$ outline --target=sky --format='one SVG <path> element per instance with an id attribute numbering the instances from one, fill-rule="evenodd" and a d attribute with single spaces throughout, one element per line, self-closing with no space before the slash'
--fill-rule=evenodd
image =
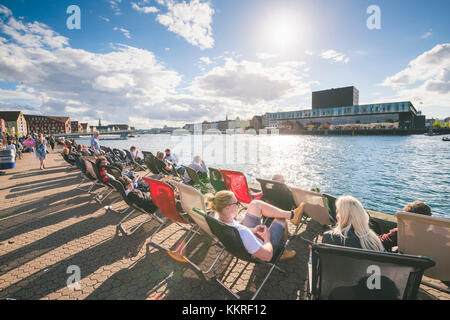
<path id="1" fill-rule="evenodd" d="M 360 91 L 360 104 L 384 102 L 410 101 L 429 118 L 444 118 L 450 115 L 450 0 L 421 1 L 415 0 L 215 0 L 77 0 L 0 0 L 0 110 L 22 110 L 27 114 L 63 115 L 93 125 L 101 118 L 103 123 L 126 123 L 141 128 L 184 125 L 193 122 L 221 120 L 226 117 L 246 119 L 269 112 L 311 109 L 311 91 L 355 85 Z M 69 10 L 71 5 L 76 5 L 80 11 Z"/>

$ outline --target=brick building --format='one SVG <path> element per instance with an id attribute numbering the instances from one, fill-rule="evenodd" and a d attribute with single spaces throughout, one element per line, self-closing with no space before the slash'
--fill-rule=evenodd
<path id="1" fill-rule="evenodd" d="M 67 134 L 72 132 L 71 127 L 71 122 L 69 117 L 46 116 L 36 115 L 24 115 L 27 122 L 28 133 L 29 132 L 48 134 Z"/>

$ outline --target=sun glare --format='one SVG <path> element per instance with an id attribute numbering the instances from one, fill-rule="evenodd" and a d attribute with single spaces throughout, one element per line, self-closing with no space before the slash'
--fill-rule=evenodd
<path id="1" fill-rule="evenodd" d="M 272 16 L 264 22 L 263 35 L 263 40 L 268 48 L 274 50 L 281 52 L 286 51 L 293 48 L 298 43 L 301 32 L 301 28 L 299 18 L 294 16 L 293 14 L 284 12 Z"/>

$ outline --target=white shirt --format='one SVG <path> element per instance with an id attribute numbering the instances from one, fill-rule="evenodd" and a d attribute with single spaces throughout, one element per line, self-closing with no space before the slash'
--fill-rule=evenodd
<path id="1" fill-rule="evenodd" d="M 230 223 L 226 223 L 226 224 L 234 227 L 238 230 L 241 237 L 243 243 L 247 251 L 252 255 L 258 251 L 261 247 L 263 243 L 260 239 L 257 238 L 249 228 L 237 222 L 234 222 Z"/>
<path id="2" fill-rule="evenodd" d="M 178 158 L 176 154 L 172 153 L 171 154 L 170 156 L 165 156 L 165 160 L 167 160 L 171 162 L 172 164 L 177 165 L 178 161 Z"/>
<path id="3" fill-rule="evenodd" d="M 6 148 L 14 151 L 14 154 L 16 154 L 16 150 L 15 145 L 7 145 Z"/>

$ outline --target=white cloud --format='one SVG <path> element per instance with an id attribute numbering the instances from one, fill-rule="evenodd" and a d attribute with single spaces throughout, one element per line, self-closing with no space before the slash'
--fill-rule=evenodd
<path id="1" fill-rule="evenodd" d="M 0 14 L 2 14 L 6 16 L 11 16 L 12 14 L 11 10 L 8 8 L 0 4 Z"/>
<path id="2" fill-rule="evenodd" d="M 262 102 L 272 102 L 299 95 L 310 93 L 310 83 L 303 80 L 303 76 L 298 69 L 302 62 L 287 62 L 281 63 L 271 66 L 265 66 L 258 62 L 244 61 L 236 61 L 232 58 L 227 58 L 225 64 L 214 68 L 205 74 L 195 79 L 192 88 L 195 95 L 200 96 L 212 97 L 229 99 L 248 104 L 254 104 Z"/>
<path id="3" fill-rule="evenodd" d="M 110 6 L 112 10 L 113 10 L 115 15 L 120 15 L 121 13 L 121 9 L 120 11 L 119 5 L 121 4 L 122 0 L 109 0 Z"/>
<path id="4" fill-rule="evenodd" d="M 211 59 L 208 57 L 201 57 L 199 60 L 204 63 L 204 64 L 209 65 L 213 63 Z"/>
<path id="5" fill-rule="evenodd" d="M 107 22 L 110 22 L 110 19 L 102 16 L 99 16 L 101 19 Z"/>
<path id="6" fill-rule="evenodd" d="M 305 54 L 311 56 L 315 53 L 314 52 L 309 50 L 305 50 Z"/>
<path id="7" fill-rule="evenodd" d="M 212 33 L 212 17 L 215 12 L 210 3 L 208 2 L 200 2 L 200 0 L 192 0 L 188 3 L 183 1 L 179 3 L 172 0 L 166 0 L 166 2 L 161 1 L 157 3 L 166 4 L 168 11 L 164 14 L 158 14 L 156 20 L 160 23 L 168 28 L 168 30 L 186 39 L 189 43 L 202 49 L 212 48 L 214 45 L 214 41 Z"/>
<path id="8" fill-rule="evenodd" d="M 147 2 L 142 2 L 138 4 L 134 2 L 131 2 L 131 5 L 133 9 L 141 13 L 146 13 L 144 14 L 150 13 L 154 13 L 159 12 L 159 9 L 155 7 L 151 6 L 142 6 Z"/>
<path id="9" fill-rule="evenodd" d="M 275 54 L 263 53 L 257 53 L 256 55 L 258 59 L 265 60 L 275 58 L 276 56 Z"/>
<path id="10" fill-rule="evenodd" d="M 350 60 L 345 54 L 339 53 L 334 50 L 330 49 L 332 50 L 323 51 L 321 54 L 321 56 L 323 59 L 332 60 L 336 62 L 341 62 L 348 63 Z"/>
<path id="11" fill-rule="evenodd" d="M 426 39 L 430 37 L 432 34 L 432 29 L 431 29 L 420 37 L 423 39 Z"/>
<path id="12" fill-rule="evenodd" d="M 130 39 L 131 37 L 131 36 L 128 30 L 123 28 L 114 27 L 113 30 L 116 31 L 121 31 L 124 35 L 126 38 Z"/>
<path id="13" fill-rule="evenodd" d="M 410 62 L 408 67 L 392 76 L 386 78 L 383 85 L 392 87 L 395 91 L 398 98 L 409 100 L 413 97 L 417 97 L 427 106 L 441 106 L 448 107 L 450 99 L 450 43 L 438 44 L 430 50 L 425 52 Z"/>
<path id="14" fill-rule="evenodd" d="M 165 51 L 170 51 L 170 48 L 165 48 Z"/>

